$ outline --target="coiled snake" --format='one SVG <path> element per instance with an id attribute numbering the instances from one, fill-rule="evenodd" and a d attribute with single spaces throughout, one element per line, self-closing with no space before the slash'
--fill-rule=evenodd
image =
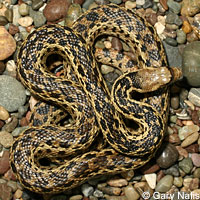
<path id="1" fill-rule="evenodd" d="M 29 35 L 22 45 L 18 55 L 18 70 L 19 76 L 24 85 L 35 95 L 44 100 L 58 105 L 72 116 L 74 122 L 66 126 L 58 126 L 53 123 L 58 115 L 54 114 L 54 110 L 49 114 L 50 110 L 45 107 L 39 109 L 41 116 L 45 116 L 44 125 L 38 126 L 36 118 L 34 125 L 23 132 L 15 141 L 11 149 L 11 167 L 22 185 L 28 189 L 38 193 L 54 193 L 73 188 L 94 176 L 110 173 L 116 173 L 140 167 L 150 160 L 161 143 L 164 135 L 167 120 L 169 93 L 167 84 L 180 77 L 180 71 L 173 68 L 169 70 L 162 44 L 153 27 L 132 11 L 111 4 L 102 6 L 88 11 L 82 15 L 74 24 L 72 29 L 55 25 L 47 25 L 39 28 Z M 102 77 L 93 54 L 94 50 L 93 45 L 96 38 L 104 34 L 116 36 L 125 42 L 138 57 L 133 66 L 128 63 L 120 63 L 124 56 L 116 56 L 116 61 L 120 70 L 124 72 L 115 82 L 110 93 Z M 46 67 L 46 58 L 52 54 L 58 54 L 63 57 L 64 67 L 68 73 L 63 77 L 57 77 Z M 89 149 L 98 136 L 100 131 L 106 142 L 100 149 Z M 39 159 L 46 157 L 52 162 L 56 162 L 57 166 L 40 166 Z M 125 124 L 123 117 L 137 122 L 139 128 L 134 130 Z M 139 101 L 134 99 L 134 92 L 143 93 L 143 98 Z M 110 58 L 110 64 L 115 58 Z"/>

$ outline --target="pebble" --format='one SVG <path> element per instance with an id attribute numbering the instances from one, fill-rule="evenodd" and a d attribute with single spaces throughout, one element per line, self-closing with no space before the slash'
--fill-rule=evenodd
<path id="1" fill-rule="evenodd" d="M 193 173 L 193 176 L 196 178 L 200 178 L 200 168 L 196 168 Z"/>
<path id="2" fill-rule="evenodd" d="M 179 156 L 186 157 L 184 158 L 188 157 L 188 152 L 187 152 L 185 148 L 184 150 L 184 148 L 180 146 L 176 146 L 177 151 L 178 149 L 179 155 Z"/>
<path id="3" fill-rule="evenodd" d="M 193 164 L 191 158 L 187 157 L 189 158 L 184 158 L 183 160 L 179 162 L 179 168 L 185 172 L 187 174 L 189 174 L 191 171 L 193 167 Z"/>
<path id="4" fill-rule="evenodd" d="M 108 181 L 107 180 L 107 184 L 110 186 L 115 187 L 122 187 L 128 185 L 128 181 L 125 179 L 112 179 Z"/>
<path id="5" fill-rule="evenodd" d="M 13 10 L 9 9 L 8 8 L 5 12 L 5 16 L 9 22 L 12 22 L 13 20 Z"/>
<path id="6" fill-rule="evenodd" d="M 158 156 L 156 160 L 157 164 L 162 168 L 167 168 L 173 165 L 178 159 L 178 152 L 174 145 L 173 145 L 169 143 L 164 143 L 161 148 L 159 152 L 158 151 Z"/>
<path id="7" fill-rule="evenodd" d="M 68 199 L 71 200 L 82 200 L 83 198 L 83 196 L 81 195 L 76 195 L 72 196 Z"/>
<path id="8" fill-rule="evenodd" d="M 52 22 L 54 22 L 61 19 L 65 18 L 67 14 L 67 11 L 71 3 L 71 1 L 69 0 L 52 0 L 48 2 L 43 12 L 44 16 L 46 17 L 47 21 Z"/>
<path id="9" fill-rule="evenodd" d="M 175 39 L 168 37 L 166 37 L 165 42 L 171 46 L 175 47 L 176 45 L 177 47 L 177 41 Z"/>
<path id="10" fill-rule="evenodd" d="M 163 170 L 164 174 L 169 175 L 173 175 L 171 176 L 176 177 L 180 176 L 178 165 L 174 165 L 169 168 L 165 170 Z"/>
<path id="11" fill-rule="evenodd" d="M 195 34 L 193 30 L 192 32 L 187 34 L 187 40 L 189 43 L 194 42 L 198 40 L 199 40 L 196 34 L 196 32 Z"/>
<path id="12" fill-rule="evenodd" d="M 185 139 L 184 140 L 181 144 L 181 145 L 183 148 L 188 146 L 192 144 L 197 141 L 199 137 L 199 133 L 197 132 L 195 132 L 190 135 Z"/>
<path id="13" fill-rule="evenodd" d="M 196 106 L 200 107 L 200 88 L 191 88 L 188 95 L 188 98 L 190 101 L 192 103 Z"/>
<path id="14" fill-rule="evenodd" d="M 3 174 L 8 171 L 9 167 L 10 167 L 9 162 L 9 151 L 3 151 L 3 154 L 1 158 L 0 156 L 0 174 Z"/>
<path id="15" fill-rule="evenodd" d="M 131 170 L 121 173 L 121 176 L 127 180 L 128 181 L 129 181 L 133 178 L 135 173 L 134 174 L 134 170 Z"/>
<path id="16" fill-rule="evenodd" d="M 19 12 L 21 16 L 25 16 L 29 14 L 29 6 L 27 4 L 23 3 L 19 5 Z"/>
<path id="17" fill-rule="evenodd" d="M 21 83 L 14 78 L 6 75 L 1 75 L 0 78 L 0 105 L 4 107 L 7 111 L 12 112 L 17 110 L 20 106 L 24 105 L 26 98 L 25 90 Z"/>
<path id="18" fill-rule="evenodd" d="M 8 119 L 9 118 L 9 114 L 7 110 L 2 106 L 0 106 L 0 120 L 4 120 L 4 121 Z"/>
<path id="19" fill-rule="evenodd" d="M 184 44 L 186 41 L 186 33 L 182 30 L 177 30 L 177 40 L 178 44 Z"/>
<path id="20" fill-rule="evenodd" d="M 13 18 L 12 23 L 17 26 L 18 24 L 18 20 L 21 16 L 19 10 L 19 5 L 14 5 L 13 8 Z"/>
<path id="21" fill-rule="evenodd" d="M 196 87 L 200 87 L 200 78 L 199 80 L 200 74 L 200 58 L 199 54 L 200 50 L 200 41 L 194 41 L 196 42 L 192 42 L 188 44 L 187 44 L 183 51 L 183 63 L 182 65 L 183 69 L 183 73 L 184 77 L 186 77 L 188 83 L 192 86 Z"/>
<path id="22" fill-rule="evenodd" d="M 93 194 L 95 197 L 99 198 L 104 196 L 103 192 L 97 189 L 96 189 Z"/>
<path id="23" fill-rule="evenodd" d="M 143 174 L 150 174 L 155 172 L 159 170 L 160 168 L 158 164 L 147 163 L 146 165 L 145 165 L 140 169 Z"/>
<path id="24" fill-rule="evenodd" d="M 81 190 L 85 197 L 88 197 L 93 194 L 94 190 L 94 188 L 88 184 L 84 184 L 81 186 Z"/>
<path id="25" fill-rule="evenodd" d="M 164 32 L 165 28 L 165 26 L 160 22 L 156 22 L 154 26 L 158 35 L 160 35 Z"/>
<path id="26" fill-rule="evenodd" d="M 10 56 L 15 52 L 16 48 L 16 43 L 13 37 L 9 33 L 3 26 L 0 26 L 0 47 L 1 45 L 0 52 L 0 60 L 4 60 Z"/>
<path id="27" fill-rule="evenodd" d="M 193 133 L 196 132 L 198 132 L 200 130 L 199 126 L 195 125 L 189 125 L 181 127 L 178 131 L 178 133 L 180 140 L 183 140 Z"/>
<path id="28" fill-rule="evenodd" d="M 165 10 L 168 10 L 167 0 L 161 0 L 159 1 L 162 6 Z"/>
<path id="29" fill-rule="evenodd" d="M 150 174 L 145 174 L 144 176 L 147 182 L 151 189 L 155 189 L 156 185 L 156 183 L 157 175 L 154 173 Z"/>
<path id="30" fill-rule="evenodd" d="M 18 19 L 18 22 L 21 26 L 26 27 L 30 26 L 33 22 L 33 19 L 29 16 L 25 16 L 27 17 L 22 17 Z"/>
<path id="31" fill-rule="evenodd" d="M 71 4 L 68 9 L 67 14 L 65 20 L 65 25 L 71 27 L 72 25 L 82 13 L 82 10 L 80 5 L 78 4 Z"/>
<path id="32" fill-rule="evenodd" d="M 136 8 L 136 2 L 133 2 L 129 0 L 125 2 L 125 8 L 129 9 L 127 8 L 132 9 Z"/>
<path id="33" fill-rule="evenodd" d="M 130 185 L 124 188 L 124 193 L 127 198 L 127 200 L 136 200 L 140 198 L 140 196 L 136 190 L 133 186 Z"/>
<path id="34" fill-rule="evenodd" d="M 18 120 L 16 116 L 12 115 L 14 116 L 11 116 L 10 121 L 4 125 L 4 126 L 2 130 L 6 131 L 10 133 L 11 132 L 15 129 L 18 124 Z"/>
<path id="35" fill-rule="evenodd" d="M 200 12 L 200 10 L 199 1 L 197 0 L 192 1 L 190 0 L 183 0 L 182 2 L 181 15 L 186 16 L 193 16 L 198 13 Z"/>
<path id="36" fill-rule="evenodd" d="M 8 186 L 12 188 L 12 192 L 14 192 L 18 189 L 17 186 L 17 182 L 15 181 L 9 180 L 7 183 Z"/>
<path id="37" fill-rule="evenodd" d="M 0 16 L 0 26 L 4 26 L 9 23 L 8 22 L 8 21 L 6 17 L 4 16 Z"/>
<path id="38" fill-rule="evenodd" d="M 23 193 L 22 190 L 18 189 L 17 189 L 14 195 L 15 200 L 16 199 L 20 199 L 21 198 Z"/>
<path id="39" fill-rule="evenodd" d="M 167 192 L 172 187 L 173 183 L 173 176 L 169 175 L 165 175 L 162 179 L 160 179 L 156 186 L 155 191 L 158 192 Z"/>
<path id="40" fill-rule="evenodd" d="M 122 0 L 109 0 L 111 3 L 116 4 L 121 4 L 122 2 Z"/>
<path id="41" fill-rule="evenodd" d="M 12 146 L 13 142 L 13 136 L 9 133 L 6 131 L 0 131 L 0 144 L 1 144 L 6 148 L 8 148 Z"/>
<path id="42" fill-rule="evenodd" d="M 44 5 L 44 1 L 42 0 L 33 0 L 32 7 L 33 10 L 38 10 L 39 9 Z"/>
<path id="43" fill-rule="evenodd" d="M 177 94 L 176 96 L 172 96 L 171 99 L 171 107 L 174 109 L 178 109 L 179 107 L 179 97 Z"/>
<path id="44" fill-rule="evenodd" d="M 197 144 L 193 144 L 191 145 L 190 145 L 184 149 L 189 153 L 195 153 L 199 152 L 199 145 Z"/>
<path id="45" fill-rule="evenodd" d="M 13 137 L 16 137 L 20 135 L 20 133 L 21 133 L 28 128 L 30 127 L 27 126 L 23 126 L 25 127 L 19 127 L 15 128 L 12 132 Z"/>
<path id="46" fill-rule="evenodd" d="M 2 183 L 1 185 L 0 183 L 0 199 L 4 200 L 8 200 L 12 199 L 12 190 L 6 183 Z"/>
<path id="47" fill-rule="evenodd" d="M 187 20 L 184 20 L 183 22 L 182 29 L 186 34 L 190 33 L 192 30 L 192 28 L 190 24 Z"/>
<path id="48" fill-rule="evenodd" d="M 31 7 L 30 10 L 30 16 L 33 20 L 35 27 L 39 27 L 44 25 L 46 21 L 46 19 L 43 13 L 43 12 L 38 11 L 34 11 Z"/>
<path id="49" fill-rule="evenodd" d="M 122 190 L 121 188 L 115 187 L 105 186 L 107 187 L 103 186 L 105 187 L 99 187 L 98 185 L 98 189 L 102 191 L 104 193 L 110 195 L 118 195 L 116 196 L 120 195 L 120 194 Z"/>
<path id="50" fill-rule="evenodd" d="M 181 4 L 177 2 L 176 2 L 173 0 L 168 0 L 167 3 L 167 4 L 169 8 L 169 10 L 170 10 L 175 13 L 178 14 L 180 13 L 181 9 Z"/>
<path id="51" fill-rule="evenodd" d="M 145 4 L 145 0 L 136 0 L 136 5 L 139 6 L 143 6 Z"/>
<path id="52" fill-rule="evenodd" d="M 199 167 L 200 167 L 200 154 L 196 153 L 192 153 L 191 156 L 192 161 L 194 165 L 194 166 Z"/>

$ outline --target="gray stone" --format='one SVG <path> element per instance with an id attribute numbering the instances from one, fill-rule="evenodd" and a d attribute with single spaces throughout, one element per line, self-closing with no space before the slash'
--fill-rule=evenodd
<path id="1" fill-rule="evenodd" d="M 1 75 L 0 78 L 0 105 L 4 107 L 7 111 L 12 112 L 16 111 L 21 106 L 25 104 L 26 98 L 25 90 L 22 84 L 14 78 L 10 76 L 5 75 Z"/>

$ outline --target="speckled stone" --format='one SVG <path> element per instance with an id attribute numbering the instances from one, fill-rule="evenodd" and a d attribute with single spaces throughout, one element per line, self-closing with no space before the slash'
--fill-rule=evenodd
<path id="1" fill-rule="evenodd" d="M 16 111 L 20 106 L 24 105 L 26 98 L 25 90 L 21 83 L 14 78 L 6 75 L 1 75 L 0 78 L 0 105 L 4 107 L 7 111 L 12 112 Z"/>
<path id="2" fill-rule="evenodd" d="M 181 170 L 182 169 L 186 174 L 189 174 L 191 171 L 193 167 L 193 164 L 191 158 L 187 157 L 189 158 L 184 158 L 183 160 L 179 162 L 179 166 Z"/>
<path id="3" fill-rule="evenodd" d="M 157 192 L 166 192 L 172 187 L 173 181 L 173 176 L 169 175 L 167 175 L 163 177 L 157 184 L 155 190 Z"/>

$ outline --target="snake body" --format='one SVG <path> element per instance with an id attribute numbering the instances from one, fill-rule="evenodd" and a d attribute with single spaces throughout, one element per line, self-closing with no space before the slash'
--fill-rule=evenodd
<path id="1" fill-rule="evenodd" d="M 167 84 L 180 75 L 175 73 L 170 73 L 162 44 L 153 27 L 132 11 L 111 4 L 102 6 L 88 11 L 82 15 L 74 24 L 72 29 L 55 25 L 47 25 L 39 28 L 29 35 L 22 45 L 18 55 L 18 70 L 19 76 L 24 85 L 34 94 L 44 100 L 58 105 L 72 116 L 74 123 L 64 127 L 53 125 L 54 118 L 40 126 L 36 123 L 21 134 L 15 141 L 11 149 L 11 167 L 22 185 L 32 191 L 39 193 L 54 193 L 73 188 L 94 176 L 111 173 L 116 173 L 140 167 L 151 159 L 160 145 L 164 136 L 168 112 L 169 88 Z M 112 35 L 124 41 L 137 56 L 134 66 L 123 62 L 123 75 L 116 80 L 110 93 L 96 63 L 93 46 L 96 38 L 105 34 Z M 45 65 L 47 57 L 52 54 L 60 54 L 64 60 L 64 68 L 70 65 L 70 73 L 64 77 L 56 77 Z M 90 151 L 90 147 L 98 136 L 100 129 L 107 144 L 104 148 Z M 45 156 L 51 161 L 56 160 L 58 166 L 41 167 L 37 161 Z M 128 128 L 121 116 L 138 122 L 139 129 L 135 130 Z M 135 91 L 144 95 L 141 101 L 137 101 L 130 95 Z M 48 115 L 48 111 L 41 107 L 40 111 Z M 118 56 L 119 69 L 122 70 L 120 63 L 122 59 Z"/>

